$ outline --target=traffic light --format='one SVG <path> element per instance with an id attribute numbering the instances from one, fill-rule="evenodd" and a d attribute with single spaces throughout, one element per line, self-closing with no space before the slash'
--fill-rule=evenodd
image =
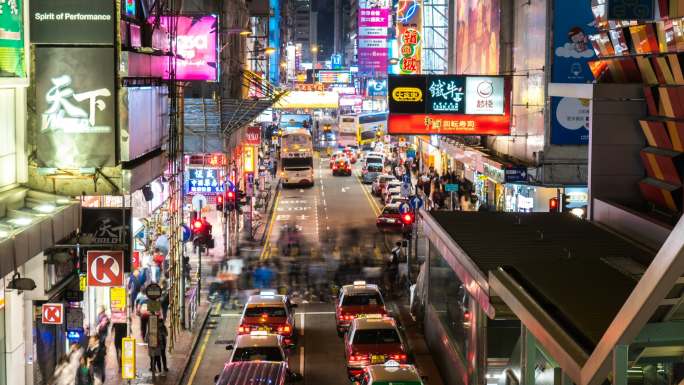
<path id="1" fill-rule="evenodd" d="M 409 226 L 413 224 L 415 219 L 415 215 L 414 214 L 410 212 L 407 212 L 401 215 L 401 217 L 402 223 L 407 226 Z"/>
<path id="2" fill-rule="evenodd" d="M 227 191 L 226 192 L 226 200 L 225 198 L 226 206 L 226 210 L 228 211 L 232 211 L 235 209 L 236 205 L 235 206 L 236 199 L 236 195 L 234 191 L 230 190 L 229 190 Z"/>
<path id="3" fill-rule="evenodd" d="M 217 211 L 222 212 L 224 207 L 224 199 L 223 195 L 218 195 L 217 198 L 216 209 Z"/>
<path id="4" fill-rule="evenodd" d="M 557 197 L 554 197 L 549 199 L 549 212 L 556 213 L 559 211 L 559 201 Z"/>
<path id="5" fill-rule="evenodd" d="M 192 221 L 192 231 L 194 235 L 197 235 L 203 233 L 203 229 L 204 225 L 202 220 L 198 218 Z"/>
<path id="6" fill-rule="evenodd" d="M 566 194 L 563 194 L 562 197 L 562 212 L 570 212 L 571 208 L 569 207 L 571 203 L 571 200 L 570 195 Z"/>

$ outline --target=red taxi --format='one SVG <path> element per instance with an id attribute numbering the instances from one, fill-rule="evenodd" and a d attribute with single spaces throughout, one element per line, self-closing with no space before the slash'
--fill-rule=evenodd
<path id="1" fill-rule="evenodd" d="M 342 175 L 351 176 L 352 174 L 351 165 L 348 159 L 343 157 L 339 157 L 335 162 L 332 167 L 332 174 L 335 175 Z"/>
<path id="2" fill-rule="evenodd" d="M 259 295 L 254 295 L 249 297 L 242 314 L 238 328 L 238 335 L 245 335 L 257 331 L 277 334 L 282 336 L 284 345 L 291 344 L 295 342 L 296 335 L 294 314 L 291 309 L 297 306 L 290 303 L 286 296 L 267 293 L 262 293 Z"/>
<path id="3" fill-rule="evenodd" d="M 381 175 L 376 178 L 372 185 L 372 191 L 373 195 L 380 196 L 385 187 L 389 181 L 393 180 L 397 180 L 396 179 L 393 175 L 389 175 L 388 174 L 384 175 Z"/>
<path id="4" fill-rule="evenodd" d="M 376 225 L 380 230 L 401 231 L 404 225 L 402 221 L 400 209 L 399 209 L 401 202 L 386 205 L 376 220 Z"/>
<path id="5" fill-rule="evenodd" d="M 370 314 L 378 314 L 383 315 L 387 314 L 386 308 L 380 291 L 376 285 L 372 284 L 368 284 L 364 281 L 356 281 L 351 285 L 345 285 L 341 288 L 339 296 L 336 301 L 336 323 L 338 335 L 342 336 L 348 329 L 353 319 L 360 316 Z"/>
<path id="6" fill-rule="evenodd" d="M 353 379 L 358 377 L 367 366 L 382 364 L 391 361 L 401 364 L 408 364 L 408 355 L 394 319 L 380 315 L 369 315 L 363 318 L 354 319 L 345 338 L 345 354 L 348 376 Z"/>
<path id="7" fill-rule="evenodd" d="M 334 163 L 335 165 L 335 161 L 345 156 L 343 152 L 339 151 L 338 151 L 330 155 L 329 162 L 329 166 L 332 170 Z"/>

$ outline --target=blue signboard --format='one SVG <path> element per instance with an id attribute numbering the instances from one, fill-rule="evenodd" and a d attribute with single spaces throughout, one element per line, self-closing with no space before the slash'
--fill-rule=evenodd
<path id="1" fill-rule="evenodd" d="M 552 83 L 591 83 L 594 79 L 588 65 L 589 61 L 596 59 L 596 55 L 589 41 L 589 35 L 597 33 L 597 29 L 593 26 L 594 18 L 592 13 L 590 1 L 578 1 L 556 0 L 554 8 L 554 39 L 553 43 L 554 53 L 552 73 Z"/>
<path id="2" fill-rule="evenodd" d="M 526 182 L 528 178 L 527 167 L 511 167 L 505 169 L 504 172 L 505 182 L 507 183 Z"/>
<path id="3" fill-rule="evenodd" d="M 334 69 L 341 69 L 342 67 L 342 58 L 341 54 L 335 54 L 331 55 L 331 68 Z"/>
<path id="4" fill-rule="evenodd" d="M 387 79 L 368 79 L 366 87 L 367 92 L 367 96 L 371 97 L 374 96 L 387 96 Z"/>
<path id="5" fill-rule="evenodd" d="M 431 77 L 427 78 L 427 102 L 426 107 L 427 113 L 444 113 L 465 114 L 465 89 L 466 77 L 457 75 L 451 76 L 447 76 Z"/>
<path id="6" fill-rule="evenodd" d="M 654 0 L 608 0 L 608 20 L 650 20 L 654 19 Z"/>
<path id="7" fill-rule="evenodd" d="M 423 205 L 423 199 L 417 196 L 415 196 L 409 199 L 409 204 L 411 208 L 416 209 L 420 209 Z"/>
<path id="8" fill-rule="evenodd" d="M 186 193 L 215 194 L 224 192 L 224 186 L 220 179 L 220 170 L 207 168 L 189 168 L 188 172 L 188 176 L 186 189 Z"/>
<path id="9" fill-rule="evenodd" d="M 585 99 L 558 97 L 551 97 L 551 144 L 560 145 L 586 145 L 589 141 L 590 111 L 590 100 Z"/>
<path id="10" fill-rule="evenodd" d="M 280 0 L 270 0 L 270 5 L 271 15 L 269 18 L 269 24 L 268 43 L 270 48 L 275 48 L 275 51 L 268 57 L 269 63 L 269 72 L 268 77 L 269 81 L 275 85 L 280 84 L 280 42 L 281 38 L 280 33 L 280 20 L 281 22 Z"/>
<path id="11" fill-rule="evenodd" d="M 459 185 L 457 184 L 446 184 L 445 187 L 445 191 L 448 192 L 458 192 L 459 190 Z"/>

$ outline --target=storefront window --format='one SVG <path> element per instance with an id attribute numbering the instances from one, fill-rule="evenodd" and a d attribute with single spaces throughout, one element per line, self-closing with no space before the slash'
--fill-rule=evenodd
<path id="1" fill-rule="evenodd" d="M 429 290 L 429 302 L 436 312 L 453 345 L 458 349 L 464 360 L 468 349 L 468 344 L 471 315 L 469 307 L 469 296 L 464 286 L 460 281 L 451 268 L 441 256 L 435 253 L 436 247 L 430 247 Z"/>

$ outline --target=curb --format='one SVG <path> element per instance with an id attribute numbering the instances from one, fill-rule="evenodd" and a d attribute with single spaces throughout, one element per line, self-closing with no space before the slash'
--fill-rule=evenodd
<path id="1" fill-rule="evenodd" d="M 211 302 L 209 303 L 208 308 L 203 320 L 201 322 L 201 327 L 199 327 L 199 331 L 193 338 L 191 345 L 190 351 L 183 365 L 183 369 L 180 374 L 176 380 L 173 384 L 176 385 L 180 385 L 185 378 L 187 374 L 189 367 L 196 350 L 199 341 L 203 331 L 211 314 L 212 308 Z"/>
<path id="2" fill-rule="evenodd" d="M 263 246 L 267 233 L 267 226 L 270 222 L 274 213 L 276 199 L 281 189 L 280 179 L 279 178 L 270 203 L 269 206 L 267 218 L 261 238 L 259 244 Z"/>

